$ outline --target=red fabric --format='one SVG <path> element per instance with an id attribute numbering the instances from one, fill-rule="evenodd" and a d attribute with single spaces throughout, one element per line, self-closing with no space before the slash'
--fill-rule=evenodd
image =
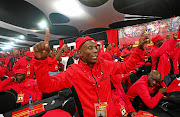
<path id="1" fill-rule="evenodd" d="M 22 94 L 24 94 L 24 102 L 20 103 L 23 105 L 28 103 L 29 96 L 32 96 L 33 101 L 40 100 L 42 99 L 42 93 L 43 92 L 39 91 L 38 86 L 35 80 L 31 79 L 26 79 L 23 81 L 19 83 L 17 82 L 12 82 L 12 79 L 10 78 L 9 78 L 5 79 L 6 80 L 0 82 L 0 92 L 10 90 L 11 88 L 14 89 L 19 95 L 22 91 Z"/>
<path id="2" fill-rule="evenodd" d="M 73 49 L 72 52 L 73 54 L 76 50 L 77 52 L 77 49 Z"/>
<path id="3" fill-rule="evenodd" d="M 94 39 L 88 36 L 84 36 L 86 37 L 80 37 L 75 40 L 76 44 L 77 51 L 78 51 L 82 44 L 89 40 L 93 40 L 96 41 Z"/>
<path id="4" fill-rule="evenodd" d="M 20 69 L 24 69 L 26 72 L 26 78 L 31 79 L 35 78 L 34 72 L 33 67 L 34 69 L 34 59 L 32 59 L 29 61 L 27 61 L 25 57 L 20 59 L 19 59 L 17 63 L 13 66 L 13 73 L 16 73 L 16 70 Z"/>
<path id="5" fill-rule="evenodd" d="M 98 57 L 101 58 L 103 58 L 103 54 L 100 50 L 98 53 Z"/>
<path id="6" fill-rule="evenodd" d="M 26 70 L 24 69 L 16 69 L 15 74 L 19 73 L 20 74 L 26 74 Z"/>
<path id="7" fill-rule="evenodd" d="M 151 39 L 151 40 L 153 43 L 159 40 L 165 39 L 166 38 L 159 35 L 156 35 L 156 36 Z"/>
<path id="8" fill-rule="evenodd" d="M 94 103 L 98 103 L 98 100 L 97 93 L 101 102 L 107 102 L 108 106 L 107 107 L 107 116 L 110 117 L 115 117 L 116 113 L 113 108 L 115 108 L 114 107 L 111 96 L 111 94 L 110 75 L 127 73 L 125 71 L 129 71 L 134 68 L 135 64 L 140 60 L 140 56 L 143 52 L 143 51 L 137 48 L 129 61 L 121 63 L 122 62 L 113 62 L 98 58 L 97 62 L 94 65 L 92 69 L 90 69 L 88 65 L 80 60 L 78 64 L 73 64 L 69 66 L 67 70 L 56 75 L 50 77 L 48 74 L 48 68 L 47 70 L 48 65 L 47 60 L 35 60 L 35 71 L 39 89 L 44 92 L 51 92 L 60 90 L 64 88 L 68 88 L 72 89 L 72 90 L 75 94 L 76 92 L 83 110 L 83 114 L 85 117 L 88 116 L 94 117 L 95 115 Z"/>
<path id="9" fill-rule="evenodd" d="M 2 68 L 0 65 L 0 77 L 3 77 Z"/>
<path id="10" fill-rule="evenodd" d="M 34 58 L 34 56 L 33 52 L 28 51 L 27 50 L 26 55 L 32 58 Z"/>
<path id="11" fill-rule="evenodd" d="M 55 56 L 53 58 L 49 57 L 47 57 L 48 59 L 48 65 L 49 71 L 56 72 L 58 71 L 58 66 L 59 62 L 57 60 Z"/>
<path id="12" fill-rule="evenodd" d="M 118 114 L 116 115 L 121 116 L 122 116 L 120 109 L 121 108 L 124 106 L 125 110 L 129 113 L 133 111 L 135 111 L 135 110 L 132 105 L 129 99 L 126 95 L 121 85 L 121 88 L 117 89 L 113 89 L 112 92 L 112 98 L 117 110 L 116 110 Z"/>
<path id="13" fill-rule="evenodd" d="M 6 76 L 10 77 L 10 73 L 8 69 L 9 68 L 6 68 L 2 67 L 2 76 Z"/>
<path id="14" fill-rule="evenodd" d="M 146 105 L 148 107 L 152 109 L 153 108 L 157 105 L 160 99 L 164 96 L 163 94 L 159 92 L 153 97 L 150 96 L 150 94 L 154 93 L 154 87 L 150 87 L 148 84 L 147 75 L 145 75 L 143 76 L 131 86 L 127 93 L 128 96 L 131 101 L 133 101 L 133 99 L 137 96 L 139 96 Z"/>
<path id="15" fill-rule="evenodd" d="M 108 42 L 108 43 L 112 43 L 110 44 L 115 43 L 117 44 L 118 40 L 118 30 L 116 29 L 110 29 L 112 30 L 108 30 L 106 31 Z M 117 46 L 117 45 L 116 44 L 116 46 Z"/>
<path id="16" fill-rule="evenodd" d="M 177 85 L 180 84 L 180 80 L 174 79 L 170 85 L 169 85 L 167 89 L 167 93 L 173 92 L 176 91 L 180 91 L 180 86 Z M 178 77 L 178 79 L 179 79 L 179 78 Z"/>
<path id="17" fill-rule="evenodd" d="M 2 58 L 0 58 L 0 61 L 4 63 L 5 63 L 6 58 L 4 57 Z"/>
<path id="18" fill-rule="evenodd" d="M 119 58 L 121 56 L 121 52 L 117 46 L 116 47 L 112 47 L 111 51 L 113 52 L 113 56 L 116 57 L 118 56 Z"/>
<path id="19" fill-rule="evenodd" d="M 63 40 L 59 40 L 59 43 L 60 49 L 64 44 Z"/>
<path id="20" fill-rule="evenodd" d="M 180 47 L 176 47 L 171 53 L 170 51 L 170 60 L 171 58 L 173 62 L 173 66 L 174 74 L 179 74 L 179 68 L 178 63 L 178 59 L 180 55 Z"/>
<path id="21" fill-rule="evenodd" d="M 54 109 L 56 110 L 51 110 L 45 113 L 42 117 L 72 117 L 69 113 L 60 109 Z"/>
<path id="22" fill-rule="evenodd" d="M 167 40 L 162 44 L 160 48 L 159 48 L 155 46 L 152 47 L 151 52 L 152 66 L 152 70 L 155 70 L 156 64 L 158 57 L 160 57 L 157 70 L 161 73 L 162 80 L 164 80 L 164 78 L 168 73 L 169 75 L 170 69 L 169 54 L 168 52 L 172 51 L 173 50 L 174 50 L 177 41 L 175 40 L 171 40 L 169 39 Z M 165 87 L 166 87 L 165 83 L 163 81 L 162 86 Z"/>
<path id="23" fill-rule="evenodd" d="M 132 53 L 132 50 L 130 50 L 126 48 L 124 50 L 123 48 L 121 55 L 124 55 L 129 53 L 130 51 L 131 53 L 130 55 L 126 56 L 123 60 L 124 61 L 128 60 L 130 57 L 130 56 Z"/>
<path id="24" fill-rule="evenodd" d="M 113 61 L 113 59 L 110 53 L 111 52 L 105 51 L 102 55 L 103 59 L 111 61 Z"/>

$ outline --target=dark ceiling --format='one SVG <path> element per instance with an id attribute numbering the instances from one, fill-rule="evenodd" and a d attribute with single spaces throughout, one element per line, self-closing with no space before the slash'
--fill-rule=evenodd
<path id="1" fill-rule="evenodd" d="M 96 33 L 102 32 L 102 37 L 96 39 L 96 40 L 101 39 L 107 40 L 107 37 L 103 35 L 105 31 L 111 29 L 119 28 L 132 25 L 144 23 L 161 19 L 169 18 L 175 16 L 179 16 L 180 14 L 179 6 L 180 0 L 81 0 L 77 0 L 79 5 L 88 13 L 88 17 L 80 16 L 77 18 L 70 17 L 67 15 L 57 11 L 54 8 L 52 0 L 40 0 L 36 1 L 30 0 L 0 0 L 0 47 L 4 44 L 1 42 L 7 42 L 11 41 L 5 37 L 11 37 L 16 38 L 20 35 L 24 35 L 28 43 L 17 43 L 17 49 L 25 46 L 29 47 L 34 45 L 33 41 L 34 42 L 38 42 L 43 40 L 45 31 L 39 28 L 38 23 L 42 20 L 46 21 L 48 26 L 50 29 L 51 37 L 50 37 L 53 44 L 58 44 L 58 40 L 64 39 L 65 43 L 74 41 L 78 36 L 87 35 L 97 35 Z M 57 1 L 64 1 L 62 0 L 54 0 Z M 34 29 L 37 32 L 33 32 Z"/>

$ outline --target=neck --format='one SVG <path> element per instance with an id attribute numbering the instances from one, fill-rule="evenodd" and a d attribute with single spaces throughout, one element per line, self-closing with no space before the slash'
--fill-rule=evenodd
<path id="1" fill-rule="evenodd" d="M 93 68 L 93 65 L 95 64 L 86 64 L 91 68 Z"/>

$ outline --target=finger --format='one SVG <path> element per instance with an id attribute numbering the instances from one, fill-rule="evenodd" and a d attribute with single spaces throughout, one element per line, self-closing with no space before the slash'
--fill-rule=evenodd
<path id="1" fill-rule="evenodd" d="M 45 43 L 44 42 L 40 42 L 41 49 L 44 50 L 45 48 Z"/>
<path id="2" fill-rule="evenodd" d="M 45 41 L 44 40 L 45 44 L 45 45 L 49 46 L 49 28 L 46 28 Z"/>

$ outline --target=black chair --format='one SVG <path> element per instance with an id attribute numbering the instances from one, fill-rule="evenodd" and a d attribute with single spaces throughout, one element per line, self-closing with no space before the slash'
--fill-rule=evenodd
<path id="1" fill-rule="evenodd" d="M 13 92 L 15 91 L 10 90 L 12 91 L 8 91 L 0 92 L 0 113 L 4 113 L 15 109 L 19 107 L 20 106 L 16 103 L 17 99 L 17 97 Z"/>

